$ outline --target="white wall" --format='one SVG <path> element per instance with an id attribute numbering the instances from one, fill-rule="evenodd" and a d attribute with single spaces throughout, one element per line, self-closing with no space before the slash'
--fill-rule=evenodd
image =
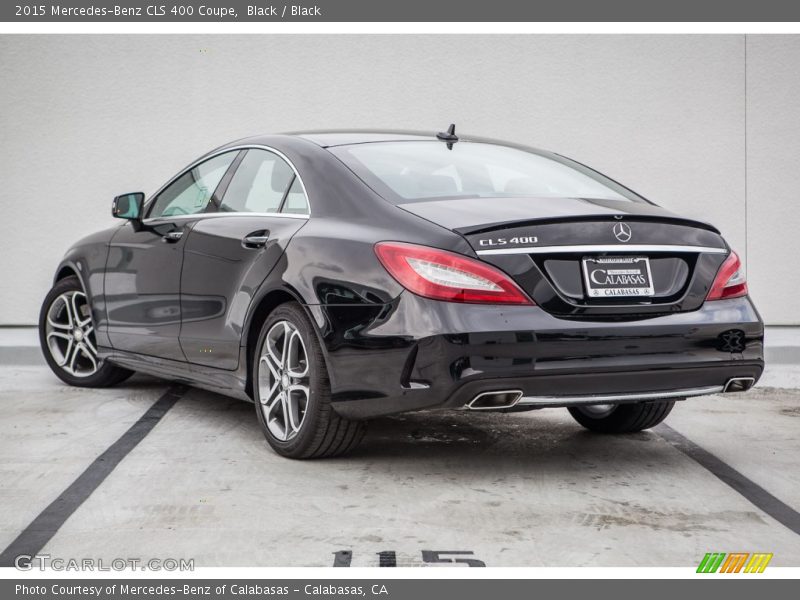
<path id="1" fill-rule="evenodd" d="M 459 131 L 507 139 L 551 149 L 586 162 L 672 210 L 714 222 L 747 260 L 753 296 L 769 324 L 800 324 L 794 304 L 800 293 L 795 254 L 800 215 L 796 194 L 800 187 L 800 37 L 796 36 L 377 36 L 39 36 L 0 36 L 0 178 L 2 185 L 0 324 L 32 324 L 61 254 L 80 236 L 110 224 L 110 199 L 117 193 L 141 189 L 150 192 L 187 163 L 214 146 L 251 134 L 313 128 L 400 128 L 439 130 L 455 120 Z"/>
<path id="2" fill-rule="evenodd" d="M 768 323 L 800 324 L 800 270 L 797 259 L 800 242 L 800 35 L 786 36 L 748 36 L 747 45 L 747 216 L 748 272 L 750 284 L 762 315 Z"/>

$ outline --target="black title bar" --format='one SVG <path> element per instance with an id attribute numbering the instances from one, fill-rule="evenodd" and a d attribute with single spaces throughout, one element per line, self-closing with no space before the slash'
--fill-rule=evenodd
<path id="1" fill-rule="evenodd" d="M 278 2 L 246 0 L 185 1 L 171 2 L 132 0 L 82 0 L 18 2 L 13 0 L 0 4 L 0 21 L 7 22 L 795 22 L 800 21 L 800 3 L 787 0 L 760 0 L 756 2 L 745 2 L 741 0 L 672 0 L 665 2 L 642 0 L 569 0 L 558 2 L 539 0 L 494 0 L 487 2 L 464 0 L 325 0 L 294 2 Z"/>

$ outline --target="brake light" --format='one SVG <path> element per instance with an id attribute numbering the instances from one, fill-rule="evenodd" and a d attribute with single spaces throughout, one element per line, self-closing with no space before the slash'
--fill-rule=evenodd
<path id="1" fill-rule="evenodd" d="M 707 300 L 716 300 L 740 297 L 746 295 L 748 291 L 746 280 L 739 256 L 732 250 L 719 269 L 716 276 L 713 284 L 707 296 Z"/>
<path id="2" fill-rule="evenodd" d="M 529 305 L 534 304 L 517 285 L 505 273 L 494 267 L 480 261 L 459 254 L 424 246 L 398 242 L 379 242 L 375 247 L 375 251 L 381 263 L 394 278 L 404 287 L 415 294 L 432 299 L 454 302 Z"/>

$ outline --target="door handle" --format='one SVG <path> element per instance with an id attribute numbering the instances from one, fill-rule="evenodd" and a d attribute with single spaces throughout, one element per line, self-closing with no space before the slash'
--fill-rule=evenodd
<path id="1" fill-rule="evenodd" d="M 263 248 L 269 239 L 269 231 L 263 230 L 250 233 L 242 239 L 242 244 L 244 248 L 254 249 Z"/>
<path id="2" fill-rule="evenodd" d="M 183 234 L 183 230 L 173 231 L 169 232 L 162 236 L 162 241 L 169 243 L 174 243 L 180 240 Z"/>

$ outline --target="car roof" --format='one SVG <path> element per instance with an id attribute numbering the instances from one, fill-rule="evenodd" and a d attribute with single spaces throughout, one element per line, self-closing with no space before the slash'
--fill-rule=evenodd
<path id="1" fill-rule="evenodd" d="M 266 135 L 259 135 L 236 140 L 227 144 L 221 148 L 245 144 L 262 144 L 279 148 L 291 140 L 302 140 L 323 149 L 352 145 L 380 142 L 419 141 L 435 141 L 442 143 L 448 140 L 437 137 L 437 132 L 429 131 L 397 130 L 343 129 L 340 130 L 297 131 Z M 525 151 L 546 155 L 552 155 L 553 153 L 542 149 L 512 142 L 481 136 L 476 136 L 455 132 L 460 141 L 490 144 L 514 148 Z"/>
<path id="2" fill-rule="evenodd" d="M 306 139 L 324 148 L 345 145 L 375 142 L 398 141 L 431 141 L 436 139 L 436 132 L 380 130 L 331 130 L 291 132 L 286 134 Z"/>

